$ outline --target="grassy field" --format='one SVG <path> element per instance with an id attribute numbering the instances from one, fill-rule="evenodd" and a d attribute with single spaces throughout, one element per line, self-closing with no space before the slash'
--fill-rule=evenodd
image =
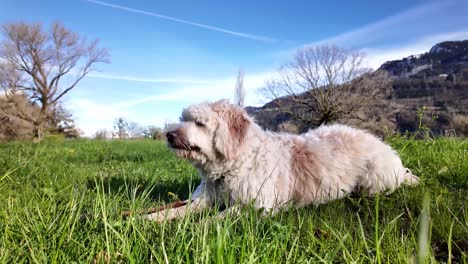
<path id="1" fill-rule="evenodd" d="M 155 141 L 47 141 L 39 144 L 25 143 L 0 144 L 0 263 L 38 262 L 71 263 L 278 263 L 407 263 L 419 258 L 429 262 L 468 262 L 468 141 L 448 139 L 409 141 L 399 137 L 388 140 L 399 152 L 404 162 L 422 181 L 418 187 L 405 187 L 388 196 L 348 198 L 324 205 L 282 212 L 272 217 L 261 218 L 259 212 L 245 207 L 241 217 L 233 216 L 220 220 L 209 217 L 216 212 L 209 211 L 180 220 L 161 224 L 134 219 L 122 219 L 121 210 L 139 209 L 178 199 L 184 199 L 199 181 L 196 171 L 187 163 L 177 159 L 166 148 L 164 143 Z"/>

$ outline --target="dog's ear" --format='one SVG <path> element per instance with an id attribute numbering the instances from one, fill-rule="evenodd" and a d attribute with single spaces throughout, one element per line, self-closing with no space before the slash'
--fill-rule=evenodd
<path id="1" fill-rule="evenodd" d="M 230 106 L 223 110 L 217 113 L 220 115 L 220 120 L 218 128 L 215 135 L 214 141 L 216 149 L 228 160 L 232 160 L 236 158 L 239 152 L 243 145 L 248 128 L 249 128 L 250 122 L 245 113 L 243 109 L 232 106 Z"/>

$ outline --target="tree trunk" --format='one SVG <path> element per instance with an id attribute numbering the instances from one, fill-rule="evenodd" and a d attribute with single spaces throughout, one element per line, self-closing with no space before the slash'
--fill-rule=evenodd
<path id="1" fill-rule="evenodd" d="M 33 135 L 34 135 L 33 141 L 35 142 L 39 142 L 43 140 L 43 130 L 41 122 L 35 122 L 34 125 Z"/>
<path id="2" fill-rule="evenodd" d="M 39 142 L 43 140 L 44 136 L 44 131 L 45 123 L 47 123 L 47 104 L 43 104 L 41 108 L 39 116 L 36 122 L 34 122 L 34 130 L 33 132 L 34 136 L 33 141 L 35 142 Z"/>

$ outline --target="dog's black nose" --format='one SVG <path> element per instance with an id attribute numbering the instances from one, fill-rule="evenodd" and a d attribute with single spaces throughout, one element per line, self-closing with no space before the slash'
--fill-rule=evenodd
<path id="1" fill-rule="evenodd" d="M 177 135 L 178 134 L 174 131 L 170 131 L 166 133 L 166 136 L 169 143 L 173 143 Z"/>

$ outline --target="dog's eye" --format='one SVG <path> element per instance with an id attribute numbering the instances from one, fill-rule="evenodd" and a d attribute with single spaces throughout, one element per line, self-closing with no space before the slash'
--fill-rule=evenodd
<path id="1" fill-rule="evenodd" d="M 205 127 L 205 125 L 203 123 L 199 122 L 195 122 L 196 126 L 201 127 Z"/>

